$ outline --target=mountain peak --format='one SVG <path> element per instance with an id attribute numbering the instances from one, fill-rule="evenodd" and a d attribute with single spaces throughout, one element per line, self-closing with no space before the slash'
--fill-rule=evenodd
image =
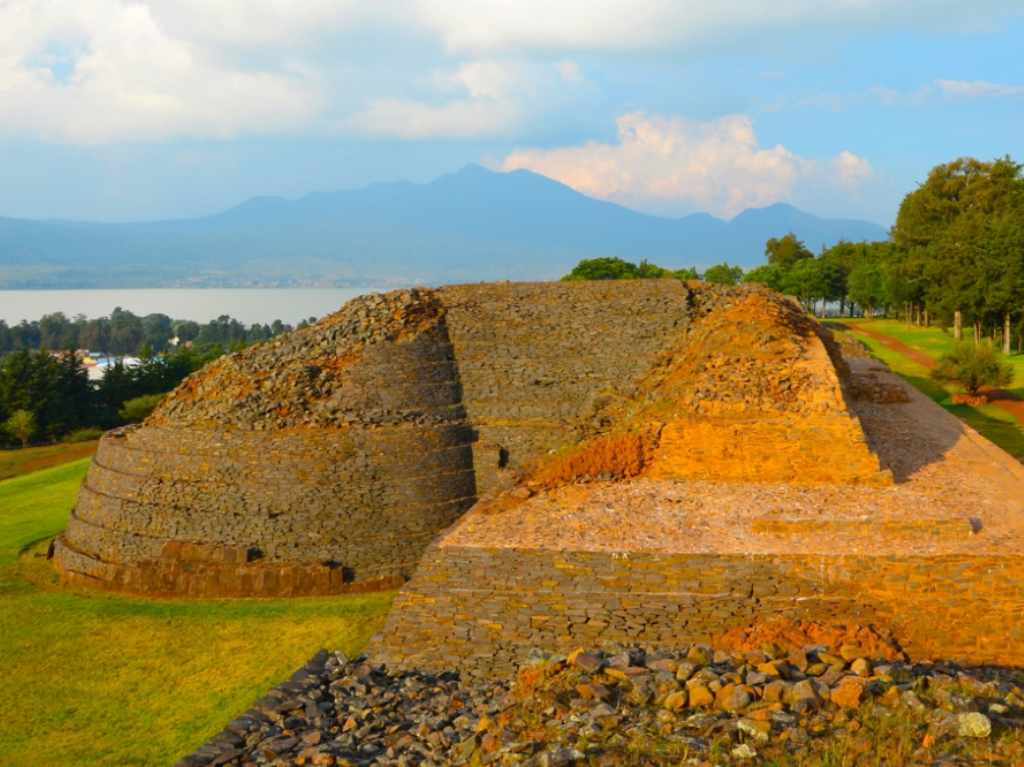
<path id="1" fill-rule="evenodd" d="M 81 275 L 72 286 L 151 286 L 202 282 L 223 285 L 228 274 L 251 285 L 254 280 L 310 280 L 368 284 L 558 278 L 582 258 L 616 256 L 635 261 L 645 259 L 666 267 L 705 266 L 725 260 L 748 268 L 762 262 L 765 240 L 792 231 L 813 248 L 840 240 L 885 240 L 887 231 L 868 222 L 820 218 L 783 203 L 746 211 L 729 222 L 702 213 L 674 219 L 643 213 L 588 196 L 556 180 L 526 169 L 505 172 L 474 163 L 427 183 L 393 182 L 291 199 L 266 197 L 250 199 L 234 209 L 200 219 L 118 225 L 92 224 L 87 237 L 67 223 L 4 221 L 0 227 L 0 287 L 66 287 L 68 274 Z M 4 281 L 4 266 L 46 265 L 49 282 Z"/>

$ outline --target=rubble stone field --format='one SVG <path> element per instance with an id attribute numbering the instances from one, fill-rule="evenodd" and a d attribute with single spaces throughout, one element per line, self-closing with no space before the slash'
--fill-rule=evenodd
<path id="1" fill-rule="evenodd" d="M 820 649 L 788 651 L 770 643 L 760 650 L 733 652 L 697 645 L 650 655 L 636 648 L 614 654 L 578 651 L 561 658 L 532 660 L 513 678 L 464 682 L 456 672 L 428 673 L 414 670 L 392 673 L 364 658 L 351 660 L 324 651 L 180 765 L 451 765 L 489 764 L 558 765 L 697 765 L 803 759 L 806 764 L 822 764 L 830 753 L 842 753 L 846 763 L 928 764 L 943 753 L 942 764 L 1017 763 L 1024 755 L 1024 673 L 997 669 L 963 669 L 951 664 L 912 664 L 903 659 L 865 659 L 864 648 L 844 644 L 834 653 Z"/>

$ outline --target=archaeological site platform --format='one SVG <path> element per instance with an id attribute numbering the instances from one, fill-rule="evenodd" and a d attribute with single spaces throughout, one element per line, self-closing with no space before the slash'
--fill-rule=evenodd
<path id="1" fill-rule="evenodd" d="M 471 285 L 395 292 L 356 299 L 318 324 L 219 360 L 186 380 L 143 424 L 105 435 L 54 557 L 66 583 L 153 595 L 242 596 L 325 594 L 402 586 L 386 625 L 370 644 L 373 656 L 392 666 L 504 674 L 535 651 L 564 652 L 579 647 L 672 647 L 718 637 L 769 620 L 880 628 L 913 657 L 1024 665 L 1024 467 L 867 357 L 840 345 L 793 302 L 759 287 L 727 288 L 668 280 L 650 281 Z"/>

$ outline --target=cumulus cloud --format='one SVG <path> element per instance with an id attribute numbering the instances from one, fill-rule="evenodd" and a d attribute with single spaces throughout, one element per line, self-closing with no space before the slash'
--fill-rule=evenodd
<path id="1" fill-rule="evenodd" d="M 867 160 L 847 150 L 843 150 L 831 161 L 834 172 L 834 177 L 842 185 L 846 187 L 858 187 L 873 175 L 873 169 Z"/>
<path id="2" fill-rule="evenodd" d="M 165 34 L 146 7 L 107 0 L 81 0 L 75 3 L 26 3 L 0 4 L 0 90 L 3 113 L 0 132 L 23 133 L 52 140 L 91 143 L 120 139 L 157 139 L 175 135 L 228 137 L 243 132 L 274 131 L 305 124 L 319 111 L 321 98 L 314 75 L 300 71 L 264 71 L 226 67 L 199 48 Z M 61 56 L 46 55 L 53 51 L 63 51 Z"/>
<path id="3" fill-rule="evenodd" d="M 706 122 L 633 113 L 618 118 L 618 143 L 589 142 L 581 146 L 550 149 L 522 149 L 509 154 L 501 164 L 503 170 L 528 169 L 560 181 L 584 193 L 642 209 L 663 212 L 683 212 L 696 209 L 730 217 L 749 207 L 756 207 L 791 198 L 797 185 L 803 182 L 820 183 L 824 181 L 850 187 L 858 185 L 872 175 L 869 162 L 844 149 L 830 162 L 822 163 L 799 156 L 783 146 L 761 147 L 749 116 L 733 115 Z"/>
<path id="4" fill-rule="evenodd" d="M 404 137 L 506 134 L 565 101 L 555 84 L 578 86 L 587 83 L 575 54 L 710 46 L 756 33 L 819 26 L 895 25 L 923 18 L 957 19 L 964 14 L 962 3 L 951 0 L 906 0 L 895 9 L 885 0 L 791 0 L 767 5 L 759 0 L 543 0 L 304 0 L 300 4 L 274 0 L 0 0 L 0 133 L 79 143 L 161 139 L 180 136 L 225 137 L 256 133 L 311 132 L 341 129 Z M 1018 12 L 1020 0 L 976 0 L 971 10 Z M 428 85 L 410 86 L 420 72 L 442 69 L 448 73 Z M 512 62 L 530 62 L 539 85 L 520 78 Z"/>

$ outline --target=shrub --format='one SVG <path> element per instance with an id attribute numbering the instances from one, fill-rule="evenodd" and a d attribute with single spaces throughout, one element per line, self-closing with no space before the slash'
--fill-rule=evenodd
<path id="1" fill-rule="evenodd" d="M 26 410 L 20 409 L 15 411 L 7 420 L 4 425 L 6 431 L 14 438 L 20 441 L 23 448 L 28 446 L 31 439 L 35 434 L 37 430 L 37 422 L 33 412 Z"/>
<path id="2" fill-rule="evenodd" d="M 160 394 L 144 395 L 130 399 L 124 402 L 118 412 L 121 418 L 128 423 L 135 423 L 140 422 L 150 415 L 150 414 L 160 403 L 166 394 Z"/>
<path id="3" fill-rule="evenodd" d="M 561 277 L 562 281 L 604 280 L 673 278 L 684 280 L 698 279 L 698 274 L 695 268 L 685 268 L 672 271 L 643 260 L 636 264 L 617 257 L 601 257 L 581 260 L 571 272 Z"/>
<path id="4" fill-rule="evenodd" d="M 62 438 L 62 442 L 67 443 L 78 443 L 90 441 L 98 439 L 102 436 L 103 430 L 97 427 L 87 427 L 74 430 Z"/>
<path id="5" fill-rule="evenodd" d="M 997 387 L 1010 385 L 1013 380 L 1013 370 L 1011 366 L 1001 361 L 991 343 L 972 344 L 968 342 L 958 343 L 952 351 L 942 356 L 931 375 L 936 381 L 960 383 L 970 395 L 977 395 L 981 387 Z"/>

